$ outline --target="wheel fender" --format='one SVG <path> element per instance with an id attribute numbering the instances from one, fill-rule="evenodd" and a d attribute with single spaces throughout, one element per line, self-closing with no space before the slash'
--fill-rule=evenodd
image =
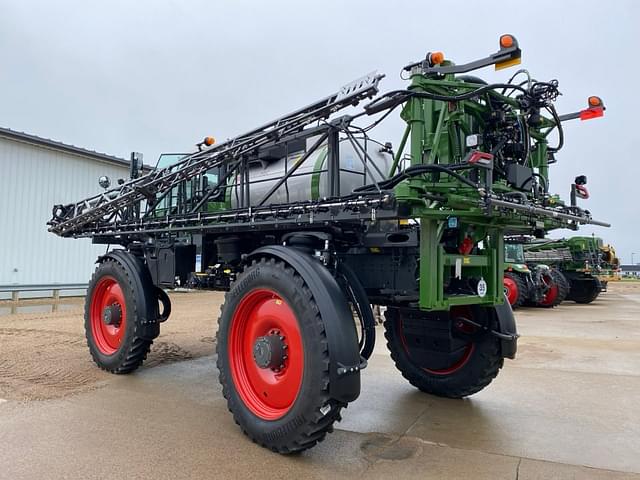
<path id="1" fill-rule="evenodd" d="M 108 258 L 115 260 L 124 267 L 133 284 L 135 292 L 138 317 L 140 328 L 138 335 L 142 338 L 149 340 L 155 339 L 160 333 L 158 305 L 156 288 L 153 282 L 148 268 L 141 258 L 125 250 L 119 249 L 111 251 L 104 255 L 99 257 L 96 263 L 101 263 Z"/>
<path id="2" fill-rule="evenodd" d="M 519 273 L 526 274 L 530 273 L 531 271 L 527 265 L 525 264 L 509 264 L 508 267 L 511 270 Z"/>
<path id="3" fill-rule="evenodd" d="M 360 376 L 361 362 L 355 325 L 345 297 L 337 282 L 326 267 L 314 258 L 294 248 L 279 246 L 266 246 L 256 250 L 247 257 L 249 261 L 254 258 L 267 256 L 276 258 L 288 264 L 300 275 L 311 290 L 319 309 L 324 325 L 328 344 L 329 358 L 329 376 L 330 380 L 329 391 L 331 397 L 337 401 L 347 403 L 353 401 L 360 395 Z"/>
<path id="4" fill-rule="evenodd" d="M 508 337 L 501 338 L 501 348 L 502 356 L 511 359 L 515 358 L 517 349 L 517 340 L 518 336 L 515 319 L 511 306 L 506 298 L 505 299 L 504 303 L 495 305 L 494 309 L 498 324 L 498 328 L 500 333 Z"/>

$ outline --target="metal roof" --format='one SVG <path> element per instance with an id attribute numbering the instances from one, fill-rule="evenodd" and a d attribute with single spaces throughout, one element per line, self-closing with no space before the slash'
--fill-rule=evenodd
<path id="1" fill-rule="evenodd" d="M 640 264 L 633 264 L 635 265 L 629 264 L 624 264 L 620 265 L 620 270 L 627 272 L 640 272 Z"/>
<path id="2" fill-rule="evenodd" d="M 129 167 L 130 162 L 125 159 L 68 144 L 9 129 L 0 127 L 0 137 L 3 137 L 40 146 L 78 155 L 127 167 Z"/>

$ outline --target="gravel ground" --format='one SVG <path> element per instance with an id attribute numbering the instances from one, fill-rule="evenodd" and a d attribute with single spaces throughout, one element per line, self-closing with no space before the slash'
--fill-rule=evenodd
<path id="1" fill-rule="evenodd" d="M 62 299 L 57 312 L 51 312 L 51 304 L 34 301 L 21 301 L 18 311 L 31 309 L 31 313 L 23 313 L 0 315 L 0 398 L 22 401 L 58 398 L 99 387 L 111 375 L 99 369 L 90 358 L 84 334 L 83 319 L 84 298 Z M 174 313 L 168 321 L 162 325 L 160 336 L 155 340 L 148 358 L 142 368 L 150 368 L 155 365 L 200 357 L 213 354 L 215 329 L 223 294 L 218 292 L 175 292 L 170 294 Z M 0 302 L 3 311 L 9 311 L 8 302 Z"/>
<path id="2" fill-rule="evenodd" d="M 31 301 L 21 302 L 19 310 L 30 310 L 32 312 L 0 315 L 0 398 L 22 401 L 58 398 L 100 387 L 111 375 L 96 367 L 89 355 L 83 328 L 83 298 L 62 300 L 56 312 L 51 312 L 51 304 Z M 151 368 L 156 365 L 211 355 L 214 351 L 214 335 L 223 294 L 219 292 L 171 292 L 172 316 L 161 328 L 161 334 L 155 341 L 147 360 L 141 368 Z M 532 336 L 523 338 L 519 357 L 542 363 L 552 360 L 559 354 L 536 342 L 535 332 Z M 624 296 L 640 294 L 640 282 L 618 282 L 609 284 L 611 291 Z M 547 313 L 539 309 L 522 309 L 516 314 L 521 316 L 543 315 Z M 8 302 L 0 302 L 0 311 L 9 311 Z"/>

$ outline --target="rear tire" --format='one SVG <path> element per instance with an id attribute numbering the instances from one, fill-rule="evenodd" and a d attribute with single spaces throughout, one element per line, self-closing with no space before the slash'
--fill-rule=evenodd
<path id="1" fill-rule="evenodd" d="M 542 275 L 542 280 L 547 284 L 548 288 L 547 292 L 542 297 L 539 302 L 537 302 L 536 306 L 544 308 L 552 308 L 557 306 L 567 297 L 568 291 L 568 283 L 565 277 L 558 271 L 554 269 L 552 269 Z"/>
<path id="2" fill-rule="evenodd" d="M 557 282 L 560 287 L 560 293 L 559 291 L 560 298 L 560 302 L 566 300 L 570 290 L 570 284 L 568 280 L 563 273 L 559 270 L 554 268 L 552 272 Z"/>
<path id="3" fill-rule="evenodd" d="M 217 364 L 224 397 L 235 421 L 247 436 L 260 445 L 280 453 L 290 453 L 308 449 L 324 439 L 327 433 L 333 431 L 333 423 L 340 420 L 340 410 L 345 405 L 329 398 L 329 354 L 324 323 L 312 292 L 299 275 L 282 261 L 263 258 L 245 268 L 226 295 L 219 322 L 217 337 Z"/>
<path id="4" fill-rule="evenodd" d="M 582 279 L 580 280 L 574 280 L 572 283 L 569 295 L 569 299 L 573 300 L 577 303 L 582 304 L 588 304 L 594 301 L 599 295 L 601 291 L 601 287 L 599 281 L 595 279 Z"/>
<path id="5" fill-rule="evenodd" d="M 404 318 L 402 311 L 396 308 L 388 308 L 386 312 L 385 333 L 389 350 L 397 368 L 411 384 L 426 393 L 449 398 L 461 398 L 478 392 L 487 386 L 497 375 L 503 363 L 499 339 L 491 335 L 482 333 L 469 336 L 456 344 L 461 346 L 452 353 L 448 366 L 440 361 L 438 368 L 433 368 L 429 359 L 429 351 L 425 346 L 435 344 L 429 338 L 414 334 L 417 328 L 424 333 L 425 327 Z M 471 319 L 480 324 L 488 323 L 495 328 L 494 321 L 487 313 L 487 309 L 463 307 L 455 307 L 451 309 L 453 315 Z M 413 323 L 411 334 L 404 323 Z M 421 354 L 423 360 L 419 362 L 414 358 Z"/>
<path id="6" fill-rule="evenodd" d="M 89 284 L 85 301 L 85 334 L 92 358 L 99 367 L 109 372 L 117 374 L 127 374 L 137 369 L 145 360 L 153 341 L 140 337 L 142 327 L 138 312 L 134 282 L 129 273 L 120 263 L 111 258 L 106 258 L 96 269 Z"/>

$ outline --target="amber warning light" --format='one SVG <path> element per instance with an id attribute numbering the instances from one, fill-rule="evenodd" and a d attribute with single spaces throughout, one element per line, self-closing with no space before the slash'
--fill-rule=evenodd
<path id="1" fill-rule="evenodd" d="M 596 96 L 590 96 L 588 99 L 588 108 L 580 111 L 579 114 L 579 118 L 582 120 L 587 120 L 595 118 L 602 117 L 604 114 L 605 107 L 600 97 Z"/>
<path id="2" fill-rule="evenodd" d="M 444 56 L 443 52 L 432 52 L 434 53 L 430 53 L 429 58 L 431 64 L 433 65 L 437 65 L 442 64 L 444 60 Z"/>
<path id="3" fill-rule="evenodd" d="M 502 35 L 500 38 L 500 46 L 503 48 L 508 48 L 512 47 L 514 43 L 514 39 L 513 36 L 506 34 L 507 35 Z"/>

